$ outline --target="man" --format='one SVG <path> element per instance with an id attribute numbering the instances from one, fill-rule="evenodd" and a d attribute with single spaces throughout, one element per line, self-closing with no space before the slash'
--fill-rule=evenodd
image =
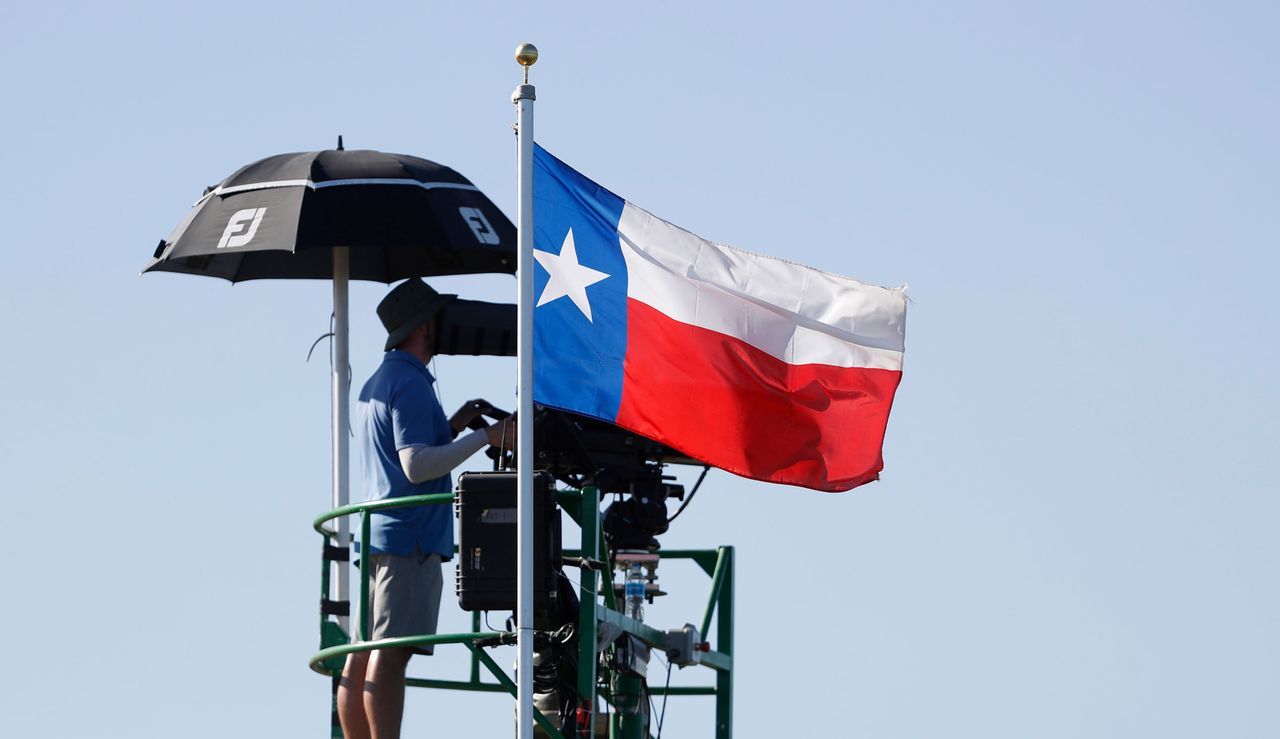
<path id="1" fill-rule="evenodd" d="M 446 418 L 432 387 L 434 379 L 426 366 L 434 355 L 437 313 L 456 296 L 440 294 L 416 277 L 395 287 L 378 306 L 377 313 L 388 333 L 383 362 L 363 387 L 357 405 L 358 445 L 363 449 L 362 474 L 368 500 L 452 491 L 451 470 L 487 444 L 514 446 L 515 426 L 511 418 L 463 436 L 458 435 L 493 407 L 483 401 L 470 401 L 451 418 Z M 361 542 L 362 556 L 370 557 L 370 615 L 372 639 L 435 634 L 442 587 L 441 562 L 452 558 L 454 547 L 453 511 L 450 505 L 431 505 L 394 509 L 372 516 L 370 542 Z M 339 715 L 346 739 L 394 739 L 399 736 L 404 700 L 406 665 L 414 652 L 432 653 L 430 647 L 399 648 L 349 655 L 338 693 Z"/>

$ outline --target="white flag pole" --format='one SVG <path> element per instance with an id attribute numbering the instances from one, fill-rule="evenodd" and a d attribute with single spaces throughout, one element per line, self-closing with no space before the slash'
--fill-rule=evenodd
<path id="1" fill-rule="evenodd" d="M 517 643 L 518 649 L 517 678 L 517 739 L 532 739 L 533 735 L 533 580 L 533 327 L 534 294 L 533 277 L 533 164 L 534 138 L 533 115 L 535 88 L 528 83 L 528 69 L 537 61 L 538 51 L 532 44 L 524 43 L 517 48 L 516 61 L 524 67 L 524 83 L 518 86 L 511 97 L 517 108 L 518 164 L 517 246 L 518 250 L 518 411 L 517 415 L 518 543 Z"/>

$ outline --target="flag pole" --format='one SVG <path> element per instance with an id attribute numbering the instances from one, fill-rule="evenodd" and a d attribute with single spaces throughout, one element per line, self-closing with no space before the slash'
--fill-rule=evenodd
<path id="1" fill-rule="evenodd" d="M 518 164 L 517 248 L 518 252 L 518 383 L 517 443 L 518 513 L 517 542 L 518 546 L 517 633 L 518 658 L 517 669 L 517 739 L 533 739 L 532 669 L 533 655 L 533 468 L 533 267 L 533 164 L 534 136 L 533 115 L 535 88 L 528 83 L 528 69 L 537 61 L 538 51 L 532 44 L 524 43 L 516 49 L 516 61 L 524 67 L 524 82 L 515 89 L 512 98 L 517 110 Z"/>

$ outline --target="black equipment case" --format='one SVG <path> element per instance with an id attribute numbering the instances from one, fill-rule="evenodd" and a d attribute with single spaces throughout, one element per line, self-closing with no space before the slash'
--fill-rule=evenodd
<path id="1" fill-rule="evenodd" d="M 493 610 L 515 610 L 517 606 L 517 475 L 513 472 L 466 472 L 459 477 L 456 495 L 456 513 L 460 521 L 456 590 L 461 608 L 470 611 Z M 547 609 L 557 589 L 556 581 L 561 551 L 561 528 L 551 475 L 543 470 L 533 474 L 534 578 L 534 609 Z"/>

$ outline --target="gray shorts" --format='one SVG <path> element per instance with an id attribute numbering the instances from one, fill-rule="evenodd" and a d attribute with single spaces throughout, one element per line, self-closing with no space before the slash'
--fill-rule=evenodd
<path id="1" fill-rule="evenodd" d="M 429 635 L 436 634 L 443 583 L 441 559 L 440 554 L 403 556 L 380 553 L 370 558 L 370 604 L 369 613 L 372 625 L 371 639 Z M 419 654 L 433 654 L 433 645 L 422 645 L 415 648 Z"/>

